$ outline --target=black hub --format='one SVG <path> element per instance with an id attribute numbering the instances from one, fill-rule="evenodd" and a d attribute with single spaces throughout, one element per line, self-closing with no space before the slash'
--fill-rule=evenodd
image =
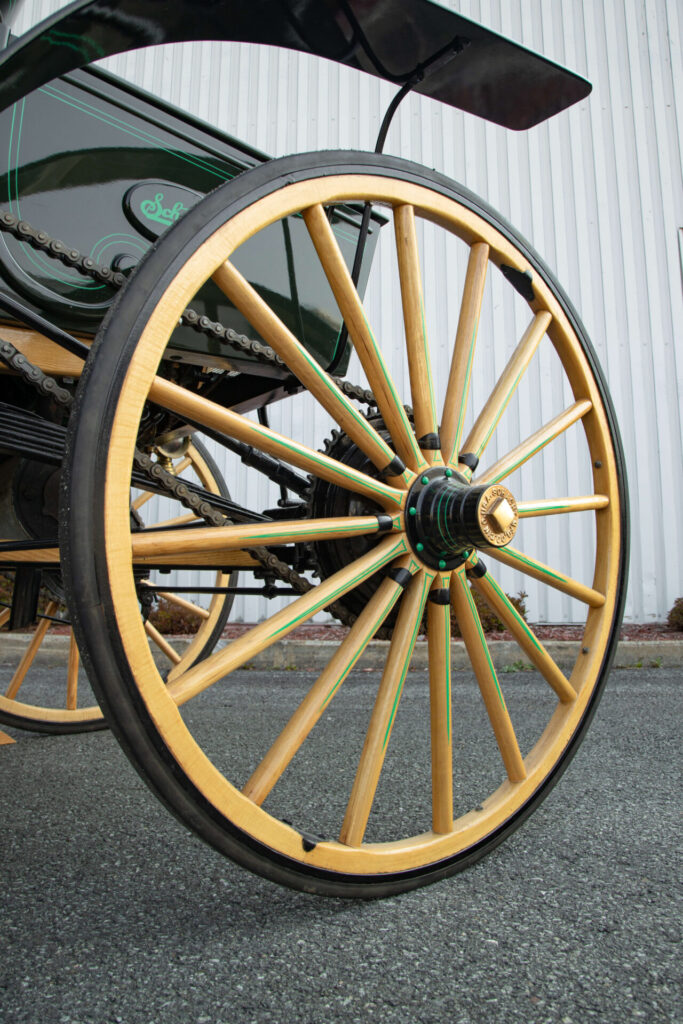
<path id="1" fill-rule="evenodd" d="M 448 571 L 460 565 L 472 547 L 503 547 L 515 534 L 518 518 L 516 502 L 508 489 L 499 484 L 471 486 L 465 478 L 451 469 L 439 465 L 420 474 L 410 491 L 406 507 L 406 532 L 413 548 L 423 562 L 433 568 Z"/>

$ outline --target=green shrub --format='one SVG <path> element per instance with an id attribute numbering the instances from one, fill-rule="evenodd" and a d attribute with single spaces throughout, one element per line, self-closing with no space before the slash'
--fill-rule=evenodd
<path id="1" fill-rule="evenodd" d="M 667 623 L 670 629 L 683 632 L 683 597 L 679 597 L 675 601 L 671 609 L 668 614 Z"/>
<path id="2" fill-rule="evenodd" d="M 181 607 L 170 602 L 164 598 L 160 598 L 156 606 L 149 615 L 149 621 L 164 635 L 190 635 L 196 632 L 201 622 L 200 617 Z"/>
<path id="3" fill-rule="evenodd" d="M 507 627 L 476 590 L 472 590 L 472 594 L 482 625 L 484 633 L 503 632 Z M 526 622 L 527 611 L 526 604 L 527 593 L 522 591 L 516 596 L 507 595 L 509 600 Z M 453 637 L 460 637 L 461 633 L 452 606 L 451 607 L 451 632 Z"/>

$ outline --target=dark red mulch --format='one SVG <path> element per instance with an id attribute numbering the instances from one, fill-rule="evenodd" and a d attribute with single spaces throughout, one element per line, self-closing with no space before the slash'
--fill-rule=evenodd
<path id="1" fill-rule="evenodd" d="M 683 639 L 683 634 L 669 629 L 665 623 L 637 624 L 626 623 L 621 630 L 620 639 L 628 641 L 655 641 Z M 305 641 L 337 641 L 344 638 L 348 631 L 346 627 L 330 624 L 306 624 L 289 633 L 286 639 Z M 582 634 L 582 626 L 537 624 L 532 627 L 540 640 L 568 640 L 580 641 Z M 233 639 L 247 632 L 253 625 L 245 623 L 227 624 L 223 634 L 224 639 Z M 505 632 L 486 634 L 490 640 L 513 640 L 512 634 Z M 420 640 L 424 641 L 425 637 L 421 635 Z"/>

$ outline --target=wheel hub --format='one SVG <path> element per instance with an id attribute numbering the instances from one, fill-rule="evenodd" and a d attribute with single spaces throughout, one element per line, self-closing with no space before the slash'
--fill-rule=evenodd
<path id="1" fill-rule="evenodd" d="M 509 543 L 515 535 L 518 522 L 518 511 L 516 501 L 510 491 L 500 484 L 471 486 L 465 478 L 453 470 L 443 467 L 434 467 L 421 475 L 410 490 L 406 508 L 406 529 L 411 545 L 422 561 L 433 568 L 452 569 L 462 561 L 463 553 L 473 547 L 501 547 Z"/>

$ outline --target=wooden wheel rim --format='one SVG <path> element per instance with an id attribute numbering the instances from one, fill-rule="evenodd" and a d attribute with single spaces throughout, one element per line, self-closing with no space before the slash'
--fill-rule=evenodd
<path id="1" fill-rule="evenodd" d="M 274 818 L 239 792 L 215 767 L 195 741 L 165 689 L 144 641 L 130 569 L 131 543 L 125 501 L 139 418 L 171 330 L 200 283 L 208 278 L 238 246 L 258 230 L 280 218 L 319 203 L 331 203 L 368 198 L 387 205 L 410 204 L 425 217 L 473 245 L 483 240 L 490 248 L 490 260 L 525 272 L 530 268 L 522 254 L 502 233 L 471 209 L 423 185 L 374 174 L 335 174 L 286 185 L 247 206 L 207 238 L 168 284 L 145 325 L 122 386 L 111 436 L 105 492 L 105 542 L 111 597 L 123 647 L 142 700 L 165 746 L 194 786 L 217 811 L 259 844 L 311 869 L 360 876 L 389 872 L 407 872 L 450 859 L 492 835 L 529 803 L 559 761 L 587 711 L 604 662 L 618 602 L 620 563 L 620 495 L 616 457 L 610 436 L 609 419 L 587 357 L 562 306 L 542 277 L 535 274 L 536 299 L 531 310 L 547 309 L 553 318 L 548 334 L 561 359 L 576 400 L 588 399 L 593 405 L 583 424 L 594 464 L 594 490 L 608 495 L 609 505 L 596 516 L 598 557 L 592 586 L 606 597 L 603 606 L 588 611 L 584 641 L 590 652 L 578 661 L 570 680 L 578 696 L 572 704 L 558 704 L 539 740 L 525 759 L 527 779 L 516 783 L 505 782 L 477 809 L 457 819 L 453 831 L 444 836 L 429 832 L 395 842 L 369 843 L 360 848 L 324 841 L 305 852 L 299 831 Z"/>
<path id="2" fill-rule="evenodd" d="M 0 694 L 0 713 L 4 715 L 5 724 L 19 728 L 27 729 L 45 727 L 56 730 L 63 726 L 68 732 L 102 724 L 103 714 L 98 704 L 77 708 L 44 706 L 26 702 Z M 215 628 L 222 611 L 223 602 L 219 594 L 210 601 L 209 617 L 203 620 L 194 636 L 182 652 L 178 664 L 170 671 L 180 671 L 192 664 L 201 653 L 204 643 Z M 186 455 L 191 461 L 191 466 L 200 484 L 208 490 L 217 490 L 218 486 L 210 467 L 195 444 L 190 443 Z M 220 587 L 227 585 L 228 576 L 218 572 L 215 586 Z M 69 674 L 72 668 L 73 643 L 69 661 Z M 78 654 L 76 653 L 75 667 L 78 671 Z"/>

